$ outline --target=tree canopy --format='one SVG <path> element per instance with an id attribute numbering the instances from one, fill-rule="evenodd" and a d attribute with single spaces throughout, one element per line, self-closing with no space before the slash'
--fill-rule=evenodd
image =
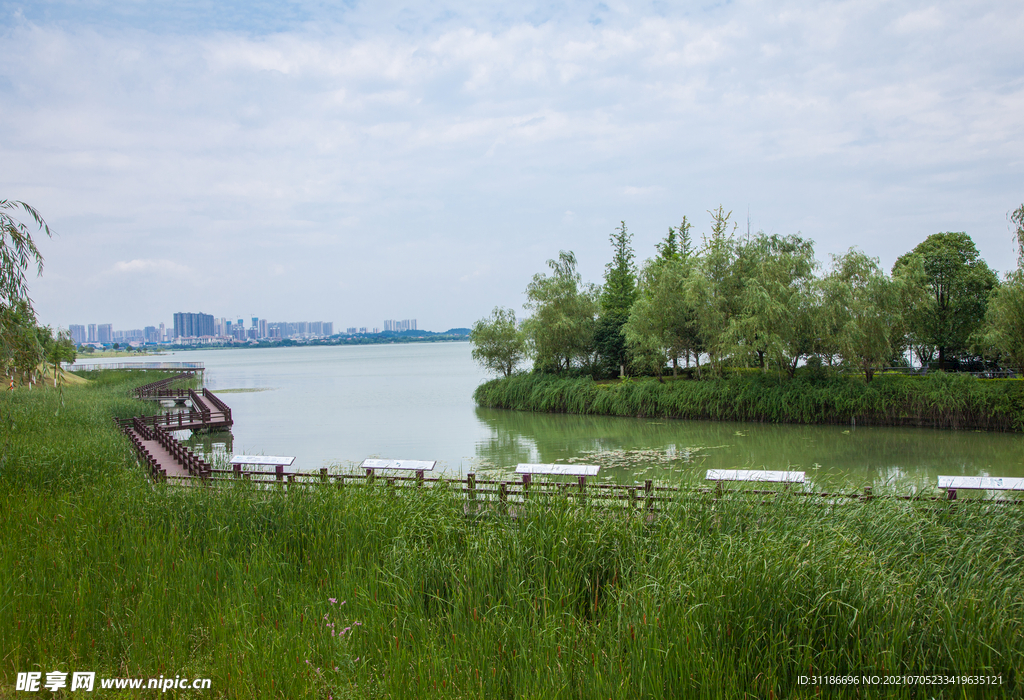
<path id="1" fill-rule="evenodd" d="M 937 354 L 939 369 L 969 367 L 975 370 L 1013 367 L 1024 372 L 1024 205 L 1008 215 L 1021 257 L 1021 269 L 1007 276 L 1002 284 L 980 256 L 970 236 L 961 231 L 932 234 L 896 261 L 890 275 L 880 268 L 878 260 L 854 248 L 833 258 L 829 270 L 822 272 L 811 241 L 800 236 L 758 233 L 737 238 L 737 226 L 723 206 L 707 211 L 711 218 L 699 246 L 692 246 L 691 221 L 686 217 L 655 245 L 655 253 L 636 272 L 630 234 L 623 221 L 611 236 L 612 260 L 606 265 L 603 288 L 584 283 L 577 271 L 575 254 L 562 252 L 557 260 L 549 260 L 550 275 L 537 274 L 528 287 L 525 308 L 534 312 L 522 325 L 535 368 L 544 371 L 586 371 L 603 380 L 628 366 L 635 372 L 662 377 L 668 364 L 677 376 L 681 358 L 694 363 L 696 377 L 719 376 L 734 368 L 756 368 L 794 377 L 803 362 L 817 368 L 809 376 L 840 369 L 859 371 L 869 382 L 880 368 L 905 364 L 908 348 L 928 367 Z"/>
<path id="2" fill-rule="evenodd" d="M 556 371 L 592 364 L 595 321 L 598 309 L 598 290 L 594 285 L 584 284 L 577 270 L 576 256 L 570 251 L 561 251 L 558 258 L 546 261 L 552 275 L 536 274 L 526 289 L 527 301 L 523 306 L 534 314 L 524 322 L 523 326 L 536 367 Z"/>
<path id="3" fill-rule="evenodd" d="M 42 274 L 43 258 L 32 236 L 33 229 L 15 215 L 20 212 L 27 216 L 36 229 L 48 236 L 52 235 L 48 225 L 33 207 L 23 202 L 11 200 L 0 200 L 0 364 L 5 372 L 13 370 L 32 375 L 44 358 L 44 343 L 51 342 L 51 330 L 38 328 L 34 311 L 28 293 L 26 272 L 31 265 L 35 266 L 38 274 Z"/>
<path id="4" fill-rule="evenodd" d="M 510 376 L 525 357 L 525 338 L 516 320 L 515 311 L 495 306 L 490 317 L 476 322 L 470 331 L 469 340 L 474 345 L 472 357 L 488 370 Z"/>
<path id="5" fill-rule="evenodd" d="M 927 302 L 917 306 L 910 318 L 910 329 L 919 343 L 932 346 L 937 350 L 940 369 L 945 369 L 947 355 L 961 353 L 967 349 L 973 335 L 980 327 L 985 317 L 989 294 L 998 283 L 996 275 L 981 258 L 971 238 L 965 232 L 945 232 L 931 235 L 911 251 L 897 259 L 892 272 L 897 274 L 917 264 L 923 271 L 922 281 L 929 293 Z"/>

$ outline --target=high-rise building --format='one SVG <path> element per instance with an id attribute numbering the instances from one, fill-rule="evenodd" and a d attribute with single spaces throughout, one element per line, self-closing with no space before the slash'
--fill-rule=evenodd
<path id="1" fill-rule="evenodd" d="M 322 332 L 324 336 L 333 336 L 333 322 L 323 322 L 322 328 Z"/>
<path id="2" fill-rule="evenodd" d="M 258 330 L 258 338 L 262 339 L 267 337 L 267 323 L 266 319 L 259 319 Z"/>
<path id="3" fill-rule="evenodd" d="M 69 326 L 69 331 L 73 342 L 80 345 L 86 342 L 86 330 L 84 325 L 77 325 L 73 324 Z"/>
<path id="4" fill-rule="evenodd" d="M 160 342 L 160 338 L 158 330 L 155 326 L 146 326 L 144 329 L 144 338 L 145 342 L 150 343 L 156 343 Z"/>
<path id="5" fill-rule="evenodd" d="M 200 313 L 188 313 L 180 312 L 174 314 L 174 336 L 177 338 L 189 338 L 212 337 L 214 334 L 214 319 L 212 315 Z"/>
<path id="6" fill-rule="evenodd" d="M 113 333 L 112 324 L 99 324 L 97 328 L 97 342 L 102 343 L 109 343 L 113 342 Z"/>
<path id="7" fill-rule="evenodd" d="M 167 340 L 165 325 L 162 321 L 159 327 L 159 334 L 160 338 L 159 342 L 163 342 Z"/>
<path id="8" fill-rule="evenodd" d="M 348 335 L 352 335 L 356 334 L 358 328 L 354 327 L 349 327 L 345 330 Z"/>
<path id="9" fill-rule="evenodd" d="M 97 337 L 97 324 L 88 324 L 88 342 L 93 343 L 98 342 Z"/>
<path id="10" fill-rule="evenodd" d="M 395 320 L 385 320 L 384 327 L 384 331 L 390 331 L 397 332 L 417 329 L 417 323 L 416 319 L 406 319 L 401 321 Z"/>

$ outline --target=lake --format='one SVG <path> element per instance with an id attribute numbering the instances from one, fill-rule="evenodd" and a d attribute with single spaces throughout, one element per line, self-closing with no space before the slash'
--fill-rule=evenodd
<path id="1" fill-rule="evenodd" d="M 602 465 L 602 479 L 626 482 L 647 478 L 667 479 L 699 478 L 707 468 L 744 468 L 805 471 L 815 487 L 934 487 L 938 474 L 1024 477 L 1024 435 L 904 428 L 755 424 L 525 413 L 476 407 L 471 393 L 488 375 L 472 360 L 470 343 L 405 344 L 204 350 L 168 353 L 153 359 L 204 362 L 206 384 L 231 406 L 235 423 L 230 433 L 193 437 L 190 444 L 215 457 L 231 453 L 296 456 L 296 469 L 351 468 L 367 457 L 435 460 L 448 473 L 513 471 L 518 462 L 582 462 Z"/>

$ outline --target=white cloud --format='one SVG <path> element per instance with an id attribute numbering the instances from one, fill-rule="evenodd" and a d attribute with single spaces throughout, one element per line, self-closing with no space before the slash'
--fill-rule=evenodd
<path id="1" fill-rule="evenodd" d="M 817 240 L 820 258 L 855 242 L 887 263 L 936 230 L 968 230 L 995 265 L 1009 243 L 1003 214 L 1020 203 L 1024 150 L 1024 59 L 1016 47 L 1024 26 L 1020 3 L 827 3 L 791 1 L 769 6 L 748 1 L 674 15 L 644 4 L 605 10 L 518 5 L 493 9 L 448 3 L 435 9 L 358 5 L 337 22 L 292 23 L 272 31 L 126 24 L 15 19 L 0 36 L 0 147 L 2 195 L 31 201 L 63 234 L 45 245 L 48 273 L 32 287 L 44 320 L 66 325 L 96 314 L 124 314 L 124 326 L 150 325 L 184 306 L 222 316 L 242 309 L 275 318 L 321 317 L 338 323 L 399 313 L 438 328 L 467 325 L 495 305 L 516 306 L 530 276 L 560 249 L 575 249 L 585 275 L 597 281 L 607 257 L 606 236 L 622 218 L 631 226 L 640 258 L 685 213 L 702 228 L 704 211 L 717 205 L 751 211 L 754 228 L 803 233 Z M 81 282 L 94 272 L 177 276 L 186 268 L 212 286 L 178 289 L 172 300 L 129 299 L 105 312 Z M 471 297 L 454 293 L 444 281 L 467 278 L 483 258 L 497 263 Z M 336 292 L 338 274 L 355 289 L 383 271 L 400 273 L 358 302 Z M 262 284 L 259 269 L 275 276 L 275 285 Z"/>
<path id="2" fill-rule="evenodd" d="M 191 276 L 192 269 L 169 260 L 134 259 L 130 261 L 117 261 L 110 270 L 111 273 L 120 274 L 151 274 L 177 276 Z"/>

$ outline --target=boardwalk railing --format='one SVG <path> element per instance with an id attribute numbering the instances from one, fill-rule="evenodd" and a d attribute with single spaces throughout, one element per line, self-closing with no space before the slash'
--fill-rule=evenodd
<path id="1" fill-rule="evenodd" d="M 467 473 L 464 478 L 430 477 L 421 472 L 408 475 L 383 475 L 379 473 L 329 473 L 325 467 L 317 471 L 286 471 L 282 466 L 272 470 L 250 469 L 237 464 L 231 469 L 212 468 L 204 480 L 208 485 L 225 485 L 242 482 L 281 488 L 314 488 L 383 485 L 397 489 L 448 488 L 465 497 L 468 510 L 505 509 L 537 499 L 556 498 L 583 505 L 654 509 L 676 501 L 682 495 L 706 495 L 715 501 L 729 494 L 754 496 L 766 499 L 789 497 L 820 500 L 829 505 L 870 501 L 876 498 L 897 498 L 903 500 L 935 501 L 944 500 L 939 496 L 874 495 L 870 486 L 859 492 L 803 491 L 786 488 L 725 488 L 723 483 L 705 487 L 661 485 L 650 479 L 632 484 L 592 483 L 582 476 L 572 481 L 538 481 L 535 476 L 524 480 L 481 477 L 474 473 Z M 999 500 L 1002 502 L 1024 503 L 1020 501 Z"/>
<path id="2" fill-rule="evenodd" d="M 140 386 L 135 389 L 135 396 L 140 399 L 159 398 L 172 398 L 174 399 L 187 397 L 187 389 L 171 389 L 169 388 L 173 383 L 184 380 L 191 379 L 194 375 L 190 373 L 181 373 Z"/>

